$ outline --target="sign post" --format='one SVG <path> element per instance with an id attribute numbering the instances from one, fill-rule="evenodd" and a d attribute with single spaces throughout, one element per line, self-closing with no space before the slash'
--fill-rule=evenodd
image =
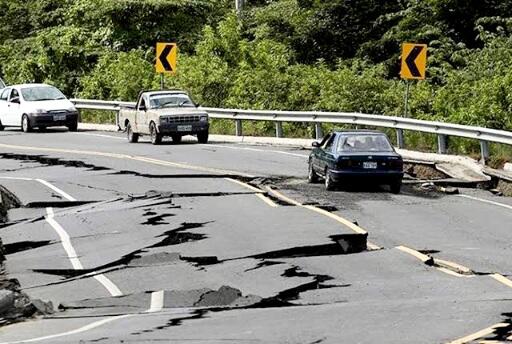
<path id="1" fill-rule="evenodd" d="M 427 45 L 423 44 L 405 43 L 402 48 L 402 57 L 401 70 L 400 74 L 402 78 L 406 80 L 405 108 L 404 113 L 404 117 L 408 117 L 408 109 L 410 86 L 410 80 L 424 80 L 426 77 L 427 49 Z"/>
<path id="2" fill-rule="evenodd" d="M 164 43 L 158 42 L 156 48 L 156 62 L 155 66 L 156 72 L 160 74 L 160 84 L 162 90 L 165 86 L 164 79 L 164 74 L 175 74 L 177 70 L 177 52 L 178 48 L 176 43 Z"/>

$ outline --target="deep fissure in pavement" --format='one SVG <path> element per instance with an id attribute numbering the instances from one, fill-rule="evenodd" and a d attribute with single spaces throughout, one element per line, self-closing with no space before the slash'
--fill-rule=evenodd
<path id="1" fill-rule="evenodd" d="M 24 162 L 36 162 L 42 165 L 47 166 L 60 166 L 69 167 L 86 168 L 93 171 L 101 171 L 112 170 L 109 168 L 86 163 L 82 161 L 72 160 L 65 160 L 57 158 L 53 158 L 43 155 L 14 154 L 10 153 L 0 153 L 0 158 L 5 159 L 16 160 Z"/>

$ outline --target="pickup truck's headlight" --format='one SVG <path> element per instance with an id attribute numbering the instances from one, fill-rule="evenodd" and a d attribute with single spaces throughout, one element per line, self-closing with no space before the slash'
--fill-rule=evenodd
<path id="1" fill-rule="evenodd" d="M 201 122 L 207 122 L 208 120 L 208 116 L 201 116 L 200 119 Z"/>
<path id="2" fill-rule="evenodd" d="M 160 123 L 167 123 L 168 121 L 168 117 L 160 117 Z"/>

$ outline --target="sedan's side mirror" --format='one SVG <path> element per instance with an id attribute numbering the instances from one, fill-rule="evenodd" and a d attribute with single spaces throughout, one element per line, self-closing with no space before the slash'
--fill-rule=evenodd
<path id="1" fill-rule="evenodd" d="M 312 144 L 313 147 L 318 148 L 320 147 L 320 143 L 316 141 L 315 140 Z"/>
<path id="2" fill-rule="evenodd" d="M 20 98 L 18 97 L 14 97 L 9 101 L 12 103 L 20 104 Z"/>

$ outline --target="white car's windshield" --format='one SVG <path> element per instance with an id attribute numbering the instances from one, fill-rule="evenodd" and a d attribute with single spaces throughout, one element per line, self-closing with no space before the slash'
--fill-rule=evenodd
<path id="1" fill-rule="evenodd" d="M 192 101 L 186 94 L 167 93 L 165 94 L 158 94 L 150 96 L 150 108 L 155 108 L 176 107 L 196 107 Z"/>
<path id="2" fill-rule="evenodd" d="M 390 152 L 394 150 L 391 145 L 385 136 L 381 135 L 367 134 L 358 134 L 356 135 L 352 135 L 342 136 L 339 141 L 338 146 L 338 152 Z"/>
<path id="3" fill-rule="evenodd" d="M 35 86 L 31 87 L 21 88 L 21 92 L 25 101 L 37 101 L 56 100 L 67 99 L 57 88 L 50 86 Z"/>

